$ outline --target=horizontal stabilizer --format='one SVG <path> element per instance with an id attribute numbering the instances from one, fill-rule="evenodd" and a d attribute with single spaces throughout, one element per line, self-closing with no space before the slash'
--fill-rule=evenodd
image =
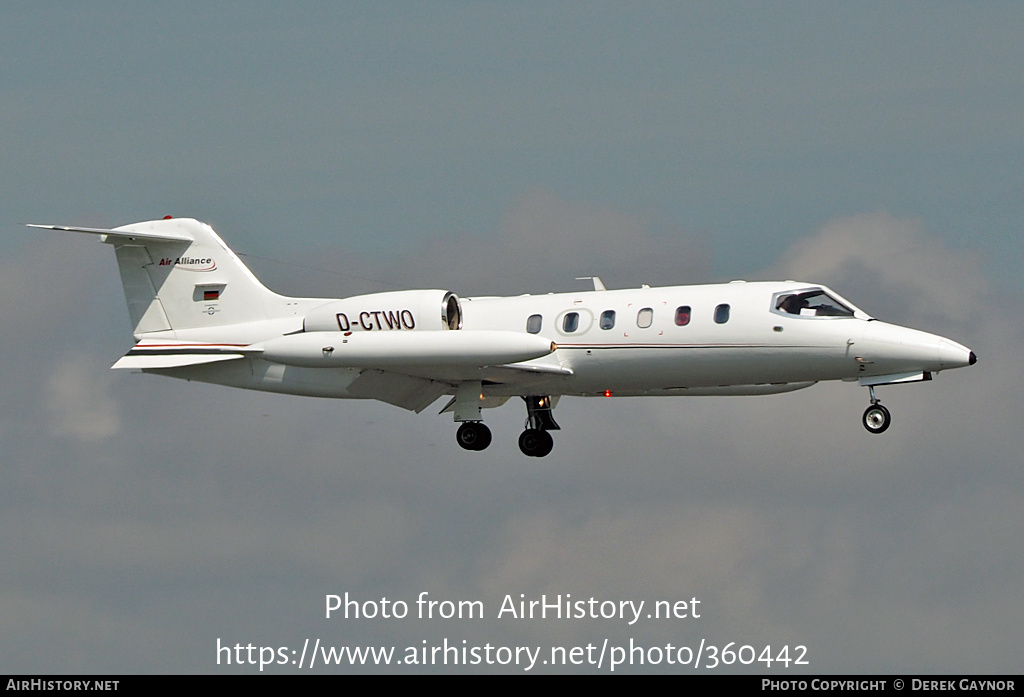
<path id="1" fill-rule="evenodd" d="M 127 355 L 118 360 L 111 368 L 116 369 L 134 369 L 139 370 L 175 368 L 237 359 L 242 358 L 242 354 L 224 354 L 220 355 L 184 355 L 162 356 L 137 356 Z"/>
<path id="2" fill-rule="evenodd" d="M 239 359 L 243 357 L 244 346 L 225 344 L 211 344 L 168 340 L 159 342 L 147 341 L 138 344 L 112 366 L 112 369 L 158 369 L 173 368 Z"/>
<path id="3" fill-rule="evenodd" d="M 127 226 L 116 229 L 106 229 L 68 226 L 59 226 L 39 224 L 27 224 L 28 227 L 61 231 L 95 234 L 124 239 L 137 239 L 173 242 L 193 242 L 193 237 L 179 231 L 163 231 L 158 233 L 146 230 L 138 230 L 126 229 L 132 226 Z"/>

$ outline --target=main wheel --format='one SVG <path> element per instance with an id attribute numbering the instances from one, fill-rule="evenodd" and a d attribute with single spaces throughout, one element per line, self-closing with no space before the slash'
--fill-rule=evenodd
<path id="1" fill-rule="evenodd" d="M 460 446 L 466 450 L 481 451 L 488 447 L 492 439 L 491 431 L 486 425 L 481 422 L 464 422 L 459 428 L 457 432 L 457 440 Z"/>
<path id="2" fill-rule="evenodd" d="M 521 450 L 525 455 L 533 457 L 543 457 L 549 454 L 553 448 L 553 440 L 550 434 L 544 430 L 536 429 L 527 429 L 521 435 L 519 439 L 519 446 Z"/>
<path id="3" fill-rule="evenodd" d="M 887 430 L 891 423 L 891 415 L 887 408 L 879 404 L 873 404 L 867 408 L 863 415 L 863 426 L 871 433 L 881 433 Z"/>

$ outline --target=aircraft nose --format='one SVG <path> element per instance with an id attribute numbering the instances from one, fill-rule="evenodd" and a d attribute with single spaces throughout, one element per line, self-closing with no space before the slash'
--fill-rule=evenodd
<path id="1" fill-rule="evenodd" d="M 977 357 L 975 353 L 966 347 L 944 338 L 939 341 L 939 361 L 942 369 L 946 369 L 974 365 L 977 361 Z"/>

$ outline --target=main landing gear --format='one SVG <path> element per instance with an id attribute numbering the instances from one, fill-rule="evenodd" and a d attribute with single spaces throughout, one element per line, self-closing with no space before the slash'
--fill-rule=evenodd
<path id="1" fill-rule="evenodd" d="M 862 422 L 865 428 L 871 433 L 877 434 L 886 431 L 891 424 L 891 415 L 888 409 L 881 404 L 879 399 L 875 396 L 874 386 L 869 386 L 871 404 L 864 413 L 862 418 Z"/>
<path id="2" fill-rule="evenodd" d="M 454 419 L 461 424 L 457 432 L 457 441 L 462 448 L 473 451 L 483 451 L 490 443 L 492 438 L 490 429 L 482 423 L 481 402 L 483 398 L 481 381 L 466 381 L 459 384 L 453 402 L 450 406 L 454 406 Z"/>
<path id="3" fill-rule="evenodd" d="M 483 422 L 464 422 L 460 426 L 457 432 L 457 441 L 462 448 L 473 451 L 481 451 L 487 448 L 493 438 L 490 430 Z"/>
<path id="4" fill-rule="evenodd" d="M 553 439 L 551 435 L 543 430 L 539 429 L 527 428 L 519 437 L 519 445 L 520 449 L 525 455 L 533 457 L 543 457 L 550 453 L 553 448 Z"/>
<path id="5" fill-rule="evenodd" d="M 527 407 L 526 428 L 519 438 L 519 447 L 524 454 L 531 457 L 544 457 L 553 450 L 553 439 L 549 431 L 561 429 L 552 416 L 553 399 L 547 395 L 523 397 Z M 455 420 L 461 423 L 457 431 L 457 442 L 464 449 L 472 451 L 482 451 L 490 445 L 492 438 L 491 430 L 481 421 L 480 404 L 480 384 L 469 383 L 468 387 L 460 387 L 454 402 L 455 410 Z"/>
<path id="6" fill-rule="evenodd" d="M 549 454 L 553 448 L 553 439 L 548 431 L 561 429 L 553 419 L 551 396 L 544 396 L 524 396 L 528 414 L 526 422 L 526 428 L 519 438 L 519 446 L 524 455 L 535 457 L 543 457 Z"/>

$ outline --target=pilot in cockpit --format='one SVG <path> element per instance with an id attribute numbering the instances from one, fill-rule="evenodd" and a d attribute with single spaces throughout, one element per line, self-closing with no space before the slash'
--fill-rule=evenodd
<path id="1" fill-rule="evenodd" d="M 805 295 L 790 295 L 784 297 L 779 303 L 777 308 L 789 314 L 800 315 L 802 310 L 809 307 L 809 301 Z"/>

